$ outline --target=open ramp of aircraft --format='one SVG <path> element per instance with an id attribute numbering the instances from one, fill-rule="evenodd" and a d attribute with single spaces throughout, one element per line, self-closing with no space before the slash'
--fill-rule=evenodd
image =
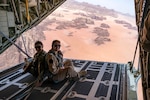
<path id="1" fill-rule="evenodd" d="M 91 61 L 83 60 L 72 60 L 77 70 L 87 70 L 88 73 L 86 77 L 80 78 L 80 80 L 78 81 L 65 80 L 60 83 L 56 84 L 47 80 L 44 82 L 42 86 L 38 87 L 34 87 L 34 83 L 35 79 L 30 73 L 22 74 L 23 71 L 22 68 L 24 64 L 23 63 L 16 66 L 2 73 L 0 73 L 1 78 L 0 79 L 0 99 L 3 100 L 19 100 L 23 99 L 28 98 L 27 100 L 35 100 L 33 99 L 40 100 L 122 100 L 127 100 L 127 91 L 129 92 L 127 78 L 128 76 L 126 72 L 130 69 L 127 69 L 127 64 L 122 64 L 106 62 Z M 135 97 L 131 97 L 135 99 L 136 99 L 136 95 Z"/>

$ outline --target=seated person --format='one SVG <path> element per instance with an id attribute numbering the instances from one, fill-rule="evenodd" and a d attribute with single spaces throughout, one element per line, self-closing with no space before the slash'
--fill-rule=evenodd
<path id="1" fill-rule="evenodd" d="M 39 79 L 39 81 L 41 81 L 43 76 L 42 76 L 44 72 L 45 64 L 45 57 L 46 53 L 43 49 L 43 43 L 41 41 L 37 41 L 36 43 L 35 41 L 35 46 L 36 52 L 34 56 L 32 61 L 30 62 L 29 63 L 25 57 L 25 65 L 23 69 L 25 74 L 27 72 L 28 72 L 32 74 L 33 76 Z"/>
<path id="2" fill-rule="evenodd" d="M 47 63 L 47 67 L 49 68 L 47 68 L 52 75 L 52 78 L 51 79 L 56 83 L 60 82 L 61 81 L 62 81 L 67 78 L 75 80 L 79 79 L 81 77 L 86 75 L 87 73 L 88 72 L 84 70 L 79 72 L 79 73 L 75 71 L 73 64 L 71 60 L 65 60 L 67 61 L 63 62 L 63 55 L 60 49 L 61 45 L 60 46 L 60 41 L 58 40 L 54 40 L 52 43 L 52 47 L 46 55 L 46 58 L 45 59 Z"/>

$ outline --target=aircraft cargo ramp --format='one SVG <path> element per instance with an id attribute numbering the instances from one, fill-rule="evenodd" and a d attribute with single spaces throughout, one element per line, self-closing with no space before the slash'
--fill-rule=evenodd
<path id="1" fill-rule="evenodd" d="M 83 70 L 87 70 L 87 76 L 84 78 L 80 78 L 80 80 L 78 81 L 72 81 L 66 80 L 60 83 L 53 83 L 47 80 L 39 87 L 34 87 L 33 89 L 33 82 L 35 79 L 30 73 L 22 74 L 23 70 L 22 69 L 24 63 L 18 65 L 11 68 L 0 73 L 1 78 L 0 79 L 0 100 L 23 100 L 28 97 L 28 99 L 26 100 L 127 100 L 127 91 L 128 87 L 127 78 L 127 69 L 126 64 L 122 64 L 106 62 L 91 61 L 83 60 L 72 60 L 77 71 Z"/>

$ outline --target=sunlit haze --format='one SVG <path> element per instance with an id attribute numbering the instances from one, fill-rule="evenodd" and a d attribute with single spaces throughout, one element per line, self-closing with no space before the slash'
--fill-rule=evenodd
<path id="1" fill-rule="evenodd" d="M 113 9 L 120 12 L 129 14 L 135 16 L 135 13 L 134 0 L 77 0 L 75 1 L 82 2 L 86 2 L 96 5 L 100 5 L 107 8 L 112 9 Z"/>

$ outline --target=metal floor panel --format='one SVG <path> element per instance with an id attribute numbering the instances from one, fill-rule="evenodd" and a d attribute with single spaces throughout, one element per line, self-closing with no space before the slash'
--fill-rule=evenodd
<path id="1" fill-rule="evenodd" d="M 120 100 L 120 93 L 123 93 L 122 91 L 120 92 L 120 88 L 124 86 L 120 86 L 121 82 L 121 76 L 124 72 L 122 67 L 125 65 L 121 64 L 105 62 L 90 61 L 82 60 L 73 60 L 74 64 L 78 70 L 87 70 L 87 76 L 83 78 L 76 82 L 74 81 L 64 80 L 64 81 L 57 84 L 53 83 L 49 81 L 45 81 L 41 87 L 37 87 L 33 89 L 29 97 L 28 96 L 28 100 Z M 23 99 L 29 92 L 30 88 L 32 88 L 32 83 L 35 79 L 33 76 L 28 73 L 24 74 L 20 74 L 22 73 L 22 69 L 18 69 L 13 72 L 15 74 L 11 74 L 11 73 L 6 71 L 5 76 L 0 74 L 2 76 L 4 76 L 0 78 L 0 100 L 10 100 Z"/>
<path id="2" fill-rule="evenodd" d="M 120 100 L 120 95 L 119 91 L 121 86 L 120 85 L 121 81 L 122 70 L 121 66 L 123 67 L 125 67 L 120 64 L 115 63 L 99 62 L 90 62 L 90 63 L 87 67 L 86 65 L 86 69 L 88 73 L 87 77 L 84 79 L 80 79 L 79 82 L 76 83 L 71 90 L 64 95 L 63 99 L 70 100 L 75 100 L 79 99 L 84 100 Z"/>

